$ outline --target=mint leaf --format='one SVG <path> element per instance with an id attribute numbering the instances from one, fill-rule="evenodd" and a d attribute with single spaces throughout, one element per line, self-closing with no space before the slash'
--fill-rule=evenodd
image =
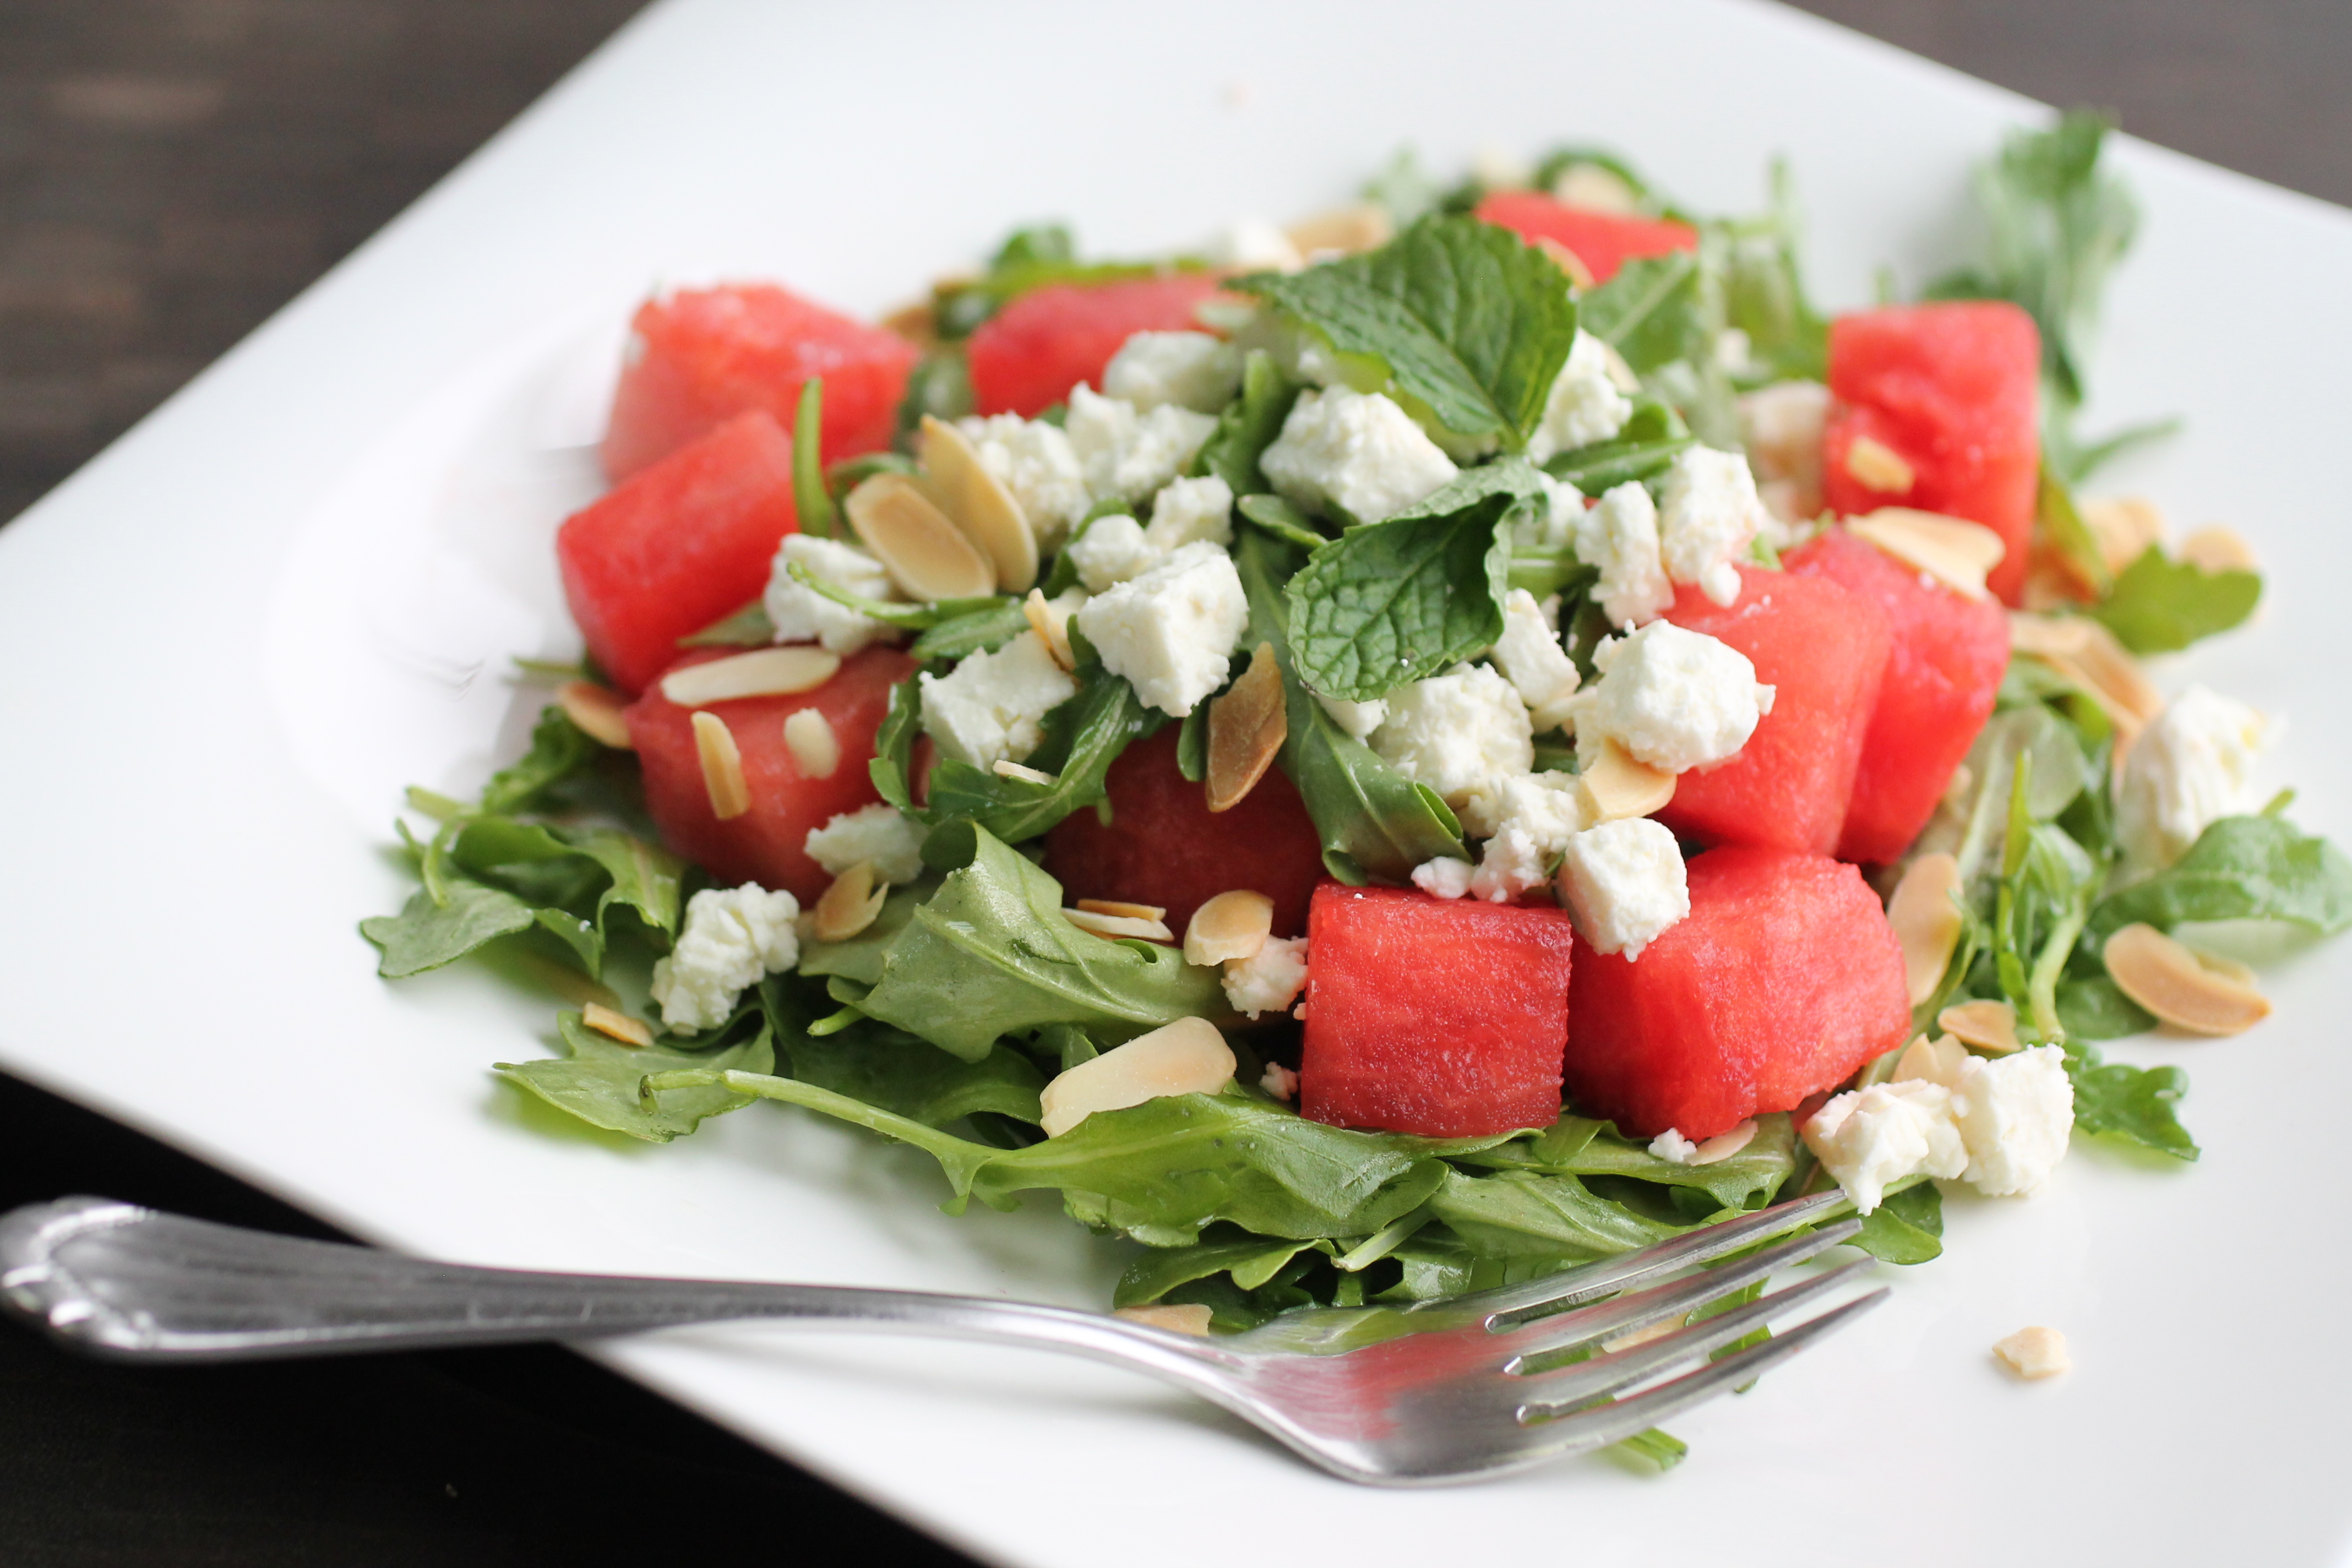
<path id="1" fill-rule="evenodd" d="M 2189 562 L 2168 560 L 2160 546 L 2152 544 L 2115 580 L 2111 594 L 2091 612 L 2131 650 L 2141 654 L 2177 651 L 2200 639 L 2237 626 L 2252 614 L 2263 591 L 2262 577 L 2253 571 L 2233 569 L 2210 573 Z"/>
<path id="2" fill-rule="evenodd" d="M 1580 302 L 1583 329 L 1617 349 L 1632 369 L 1642 375 L 1675 361 L 1712 353 L 1699 253 L 1676 250 L 1662 257 L 1629 258 L 1607 282 L 1585 293 Z"/>
<path id="3" fill-rule="evenodd" d="M 1384 247 L 1286 275 L 1254 274 L 1232 285 L 1264 298 L 1311 328 L 1341 354 L 1376 363 L 1407 402 L 1460 437 L 1496 437 L 1516 449 L 1539 422 L 1547 399 L 1573 344 L 1578 312 L 1560 271 L 1546 256 L 1508 231 L 1465 217 L 1435 216 L 1419 219 Z"/>
<path id="4" fill-rule="evenodd" d="M 773 1055 L 768 1028 L 740 1044 L 714 1050 L 683 1051 L 660 1045 L 632 1048 L 583 1026 L 578 1014 L 563 1013 L 557 1019 L 565 1058 L 495 1065 L 495 1071 L 547 1102 L 593 1125 L 650 1142 L 665 1142 L 694 1131 L 704 1119 L 749 1105 L 751 1097 L 716 1087 L 696 1087 L 662 1096 L 648 1106 L 640 1097 L 640 1084 L 647 1074 L 694 1068 L 765 1073 L 772 1069 Z"/>
<path id="5" fill-rule="evenodd" d="M 2324 837 L 2305 835 L 2279 817 L 2254 816 L 2225 817 L 2211 824 L 2175 866 L 2133 883 L 2101 900 L 2092 911 L 2089 931 L 2094 944 L 2126 924 L 2144 922 L 2167 931 L 2182 922 L 2257 919 L 2288 921 L 2328 936 L 2352 927 L 2352 861 Z"/>
<path id="6" fill-rule="evenodd" d="M 2200 1151 L 2179 1121 L 2175 1109 L 2188 1089 L 2187 1076 L 2176 1066 L 2141 1069 L 2120 1064 L 2105 1064 L 2096 1048 L 2070 1040 L 2064 1047 L 2067 1070 L 2074 1086 L 2075 1127 L 2087 1133 L 2116 1137 L 2187 1161 L 2198 1160 Z"/>

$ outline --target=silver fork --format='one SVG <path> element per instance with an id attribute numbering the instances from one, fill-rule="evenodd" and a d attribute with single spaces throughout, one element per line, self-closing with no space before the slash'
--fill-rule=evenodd
<path id="1" fill-rule="evenodd" d="M 1344 1479 L 1390 1487 L 1440 1484 L 1494 1477 L 1618 1441 L 1758 1376 L 1882 1300 L 1883 1287 L 1692 1372 L 1637 1389 L 1833 1290 L 1864 1264 L 1853 1262 L 1698 1321 L 1647 1335 L 1853 1237 L 1858 1221 L 1822 1224 L 1844 1200 L 1834 1192 L 1779 1205 L 1528 1283 L 1402 1307 L 1304 1309 L 1242 1334 L 1201 1339 L 1089 1311 L 1004 1300 L 836 1286 L 627 1278 L 474 1268 L 242 1229 L 87 1196 L 26 1206 L 0 1216 L 0 1302 L 71 1346 L 110 1360 L 199 1362 L 592 1337 L 726 1320 L 782 1320 L 804 1326 L 1006 1342 L 1067 1352 L 1146 1372 L 1209 1399 Z M 1686 1272 L 1809 1224 L 1821 1227 L 1697 1272 Z"/>

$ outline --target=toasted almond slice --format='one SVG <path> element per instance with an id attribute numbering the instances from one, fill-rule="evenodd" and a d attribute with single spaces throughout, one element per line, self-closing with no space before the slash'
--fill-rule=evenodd
<path id="1" fill-rule="evenodd" d="M 583 1006 L 582 1021 L 584 1026 L 625 1045 L 636 1047 L 652 1046 L 654 1037 L 649 1026 L 644 1022 L 614 1009 L 592 1001 Z"/>
<path id="2" fill-rule="evenodd" d="M 1057 782 L 1055 774 L 1005 759 L 998 759 L 992 766 L 992 771 L 998 776 L 1021 780 L 1049 787 Z"/>
<path id="3" fill-rule="evenodd" d="M 2101 557 L 2109 573 L 2119 573 L 2163 539 L 2166 530 L 2163 514 L 2153 502 L 2144 498 L 2129 497 L 2082 501 L 2078 507 L 2079 516 L 2098 547 Z"/>
<path id="4" fill-rule="evenodd" d="M 904 306 L 883 316 L 877 324 L 889 332 L 927 350 L 940 343 L 936 309 L 931 300 L 923 300 Z"/>
<path id="5" fill-rule="evenodd" d="M 856 863 L 836 877 L 816 901 L 812 931 L 818 942 L 843 942 L 864 931 L 878 915 L 889 890 L 888 884 L 878 876 L 873 861 L 867 860 Z"/>
<path id="6" fill-rule="evenodd" d="M 1601 1342 L 1600 1347 L 1604 1352 L 1612 1353 L 1633 1348 L 1662 1339 L 1684 1327 L 1685 1322 L 1685 1314 L 1675 1314 L 1642 1326 Z"/>
<path id="7" fill-rule="evenodd" d="M 2158 717 L 2167 703 L 2164 696 L 2145 673 L 2139 662 L 2105 625 L 2085 619 L 2084 646 L 2074 658 L 2094 685 L 2095 692 L 2143 725 Z"/>
<path id="8" fill-rule="evenodd" d="M 1216 895 L 1197 907 L 1186 929 L 1182 952 L 1187 963 L 1202 967 L 1255 957 L 1270 936 L 1274 906 L 1270 897 L 1250 889 L 1234 889 Z"/>
<path id="9" fill-rule="evenodd" d="M 1923 571 L 1964 596 L 1981 601 L 1990 599 L 1985 577 L 2007 552 L 2000 535 L 1978 523 L 1908 508 L 1885 508 L 1848 521 L 1848 531 L 1905 563 Z"/>
<path id="10" fill-rule="evenodd" d="M 1157 942 L 1173 942 L 1174 935 L 1163 920 L 1109 915 L 1077 908 L 1065 908 L 1062 912 L 1073 924 L 1090 933 L 1111 940 L 1140 940 Z"/>
<path id="11" fill-rule="evenodd" d="M 2223 525 L 2214 525 L 2191 533 L 2181 544 L 2180 558 L 2208 573 L 2258 570 L 2258 563 L 2251 545 L 2232 529 Z"/>
<path id="12" fill-rule="evenodd" d="M 1225 693 L 1212 701 L 1208 713 L 1204 800 L 1211 814 L 1225 812 L 1244 799 L 1271 765 L 1287 737 L 1286 708 L 1280 669 L 1270 643 L 1259 643 L 1248 668 Z"/>
<path id="13" fill-rule="evenodd" d="M 1728 1159 L 1741 1152 L 1754 1138 L 1758 1130 L 1756 1121 L 1748 1120 L 1722 1133 L 1700 1142 L 1688 1163 L 1694 1166 L 1708 1165 Z"/>
<path id="14" fill-rule="evenodd" d="M 1902 946 L 1910 1003 L 1916 1007 L 1933 995 L 1943 976 L 1962 930 L 1962 915 L 1955 899 L 1961 883 L 1957 858 L 1949 853 L 1938 852 L 1916 857 L 1905 870 L 1887 905 L 1887 918 Z"/>
<path id="15" fill-rule="evenodd" d="M 1115 1309 L 1113 1316 L 1137 1324 L 1190 1336 L 1210 1335 L 1213 1312 L 1209 1306 L 1202 1304 L 1157 1304 Z"/>
<path id="16" fill-rule="evenodd" d="M 2116 762 L 2118 769 L 2132 740 L 2163 710 L 2164 699 L 2134 658 L 2105 626 L 2085 617 L 2012 614 L 2010 620 L 2011 650 L 2034 655 L 2092 696 L 2117 729 Z"/>
<path id="17" fill-rule="evenodd" d="M 1860 437 L 1853 440 L 1848 449 L 1844 466 L 1849 476 L 1868 489 L 1884 494 L 1906 494 L 1914 487 L 1916 476 L 1912 465 L 1889 447 L 1870 437 Z"/>
<path id="18" fill-rule="evenodd" d="M 1937 1026 L 1966 1046 L 1995 1054 L 2006 1054 L 2020 1049 L 2014 1008 L 2003 1000 L 1977 1000 L 1944 1007 L 1937 1016 Z"/>
<path id="19" fill-rule="evenodd" d="M 2011 612 L 2009 616 L 2010 645 L 2012 650 L 2046 658 L 2074 658 L 2088 645 L 2090 622 L 2077 616 L 2018 612 Z"/>
<path id="20" fill-rule="evenodd" d="M 1023 603 L 1024 616 L 1057 666 L 1066 672 L 1075 669 L 1075 657 L 1069 641 L 1068 626 L 1071 612 L 1054 605 L 1039 589 L 1032 588 Z"/>
<path id="21" fill-rule="evenodd" d="M 837 737 L 824 713 L 815 708 L 803 708 L 788 716 L 782 726 L 784 742 L 797 770 L 806 779 L 830 778 L 838 769 L 842 752 Z"/>
<path id="22" fill-rule="evenodd" d="M 909 477 L 896 473 L 878 473 L 860 483 L 845 500 L 844 510 L 861 543 L 883 563 L 896 584 L 910 599 L 922 602 L 987 595 L 994 590 L 995 570 L 990 560 Z"/>
<path id="23" fill-rule="evenodd" d="M 1596 287 L 1596 279 L 1589 266 L 1567 246 L 1548 237 L 1538 237 L 1535 242 L 1538 248 L 1556 264 L 1574 286 L 1581 290 Z"/>
<path id="24" fill-rule="evenodd" d="M 1932 1038 L 1923 1035 L 1915 1037 L 1903 1052 L 1893 1070 L 1891 1081 L 1925 1080 L 1948 1088 L 1956 1087 L 1969 1054 L 1962 1043 L 1948 1033 Z"/>
<path id="25" fill-rule="evenodd" d="M 1670 803 L 1675 792 L 1676 776 L 1638 761 L 1613 741 L 1606 741 L 1593 763 L 1578 774 L 1579 791 L 1591 826 L 1627 818 L 1651 816 Z"/>
<path id="26" fill-rule="evenodd" d="M 1079 899 L 1073 907 L 1090 913 L 1139 920 L 1164 921 L 1167 911 L 1165 907 L 1110 900 Z"/>
<path id="27" fill-rule="evenodd" d="M 840 656 L 813 645 L 795 645 L 758 649 L 678 668 L 663 677 L 660 685 L 664 697 L 678 706 L 695 708 L 736 699 L 797 694 L 812 690 L 830 680 L 840 668 Z"/>
<path id="28" fill-rule="evenodd" d="M 2271 1005 L 2252 984 L 2244 967 L 2202 954 L 2151 926 L 2135 922 L 2108 937 L 2102 952 L 2109 977 L 2132 1000 L 2167 1024 L 2196 1033 L 2223 1037 L 2242 1032 L 2269 1015 Z"/>
<path id="29" fill-rule="evenodd" d="M 634 749 L 624 713 L 625 700 L 611 689 L 581 679 L 564 683 L 556 692 L 557 703 L 574 725 L 602 745 L 621 750 Z"/>
<path id="30" fill-rule="evenodd" d="M 1049 1137 L 1060 1136 L 1094 1112 L 1122 1109 L 1159 1098 L 1192 1093 L 1215 1093 L 1232 1079 L 1237 1065 L 1233 1053 L 1215 1026 L 1198 1016 L 1187 1016 L 1151 1031 L 1059 1074 L 1043 1090 L 1041 1125 Z"/>
<path id="31" fill-rule="evenodd" d="M 930 483 L 929 491 L 944 512 L 992 562 L 999 592 L 1022 593 L 1035 582 L 1039 563 L 1035 532 L 1016 498 L 986 468 L 968 438 L 955 426 L 927 414 L 922 419 L 918 442 L 918 458 Z"/>
<path id="32" fill-rule="evenodd" d="M 1287 228 L 1286 237 L 1301 257 L 1312 260 L 1320 253 L 1353 254 L 1378 247 L 1393 237 L 1394 226 L 1385 208 L 1370 204 L 1361 204 L 1320 213 Z"/>
<path id="33" fill-rule="evenodd" d="M 2020 1376 L 2032 1381 L 2045 1378 L 2071 1370 L 2072 1363 L 2065 1340 L 2060 1331 L 2043 1326 L 2030 1326 L 1995 1342 L 1994 1354 Z"/>
<path id="34" fill-rule="evenodd" d="M 690 720 L 706 789 L 714 816 L 723 822 L 748 812 L 751 801 L 739 748 L 724 720 L 708 711 L 695 711 Z"/>

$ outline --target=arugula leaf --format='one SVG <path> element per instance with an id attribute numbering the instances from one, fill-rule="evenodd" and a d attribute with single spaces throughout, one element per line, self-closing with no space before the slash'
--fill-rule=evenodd
<path id="1" fill-rule="evenodd" d="M 2056 988 L 2055 1004 L 2057 1016 L 2069 1041 L 2109 1040 L 2137 1034 L 2155 1027 L 2157 1020 L 2121 992 L 2104 973 L 2095 976 L 2063 979 Z"/>
<path id="2" fill-rule="evenodd" d="M 1243 519 L 1277 540 L 1312 552 L 1331 541 L 1314 527 L 1312 521 L 1284 499 L 1272 493 L 1242 494 L 1234 508 Z"/>
<path id="3" fill-rule="evenodd" d="M 430 890 L 421 888 L 409 898 L 397 916 L 366 918 L 360 924 L 361 934 L 383 950 L 378 972 L 384 978 L 403 978 L 446 965 L 497 938 L 527 930 L 537 921 L 534 910 L 514 895 L 460 876 L 446 882 L 446 901 L 436 901 Z"/>
<path id="4" fill-rule="evenodd" d="M 914 802 L 910 779 L 913 746 L 919 731 L 919 671 L 912 672 L 893 689 L 885 716 L 876 733 L 875 755 L 868 763 L 869 776 L 882 800 L 919 819 L 929 821 L 928 814 Z"/>
<path id="5" fill-rule="evenodd" d="M 820 595 L 869 617 L 901 630 L 928 630 L 946 622 L 971 616 L 1001 614 L 1008 605 L 1017 611 L 1020 601 L 997 595 L 917 603 L 880 600 L 863 595 L 817 577 L 805 566 L 795 563 L 788 570 L 793 580 Z"/>
<path id="6" fill-rule="evenodd" d="M 2087 1133 L 2116 1137 L 2185 1161 L 2196 1161 L 2201 1152 L 2178 1120 L 2175 1108 L 2187 1092 L 2187 1074 L 2173 1065 L 2147 1069 L 2104 1062 L 2098 1050 L 2089 1046 L 2069 1040 L 2064 1046 L 2066 1068 L 2074 1087 L 2075 1128 Z"/>
<path id="7" fill-rule="evenodd" d="M 1648 1219 L 1591 1193 L 1579 1177 L 1512 1171 L 1475 1177 L 1449 1169 L 1444 1182 L 1429 1199 L 1430 1211 L 1475 1252 L 1490 1257 L 1540 1258 L 1563 1262 L 1580 1261 L 1636 1249 L 1681 1233 L 1690 1227 Z"/>
<path id="8" fill-rule="evenodd" d="M 1041 1119 L 1040 1097 L 1045 1079 L 1036 1066 L 1019 1051 L 1000 1044 L 976 1061 L 965 1061 L 913 1035 L 882 1026 L 860 1024 L 831 1036 L 814 1037 L 798 1029 L 784 1034 L 791 1077 L 931 1127 L 942 1128 L 974 1113 L 1003 1115 L 1034 1125 Z"/>
<path id="9" fill-rule="evenodd" d="M 1793 1171 L 1796 1141 L 1790 1117 L 1782 1113 L 1758 1118 L 1757 1131 L 1746 1147 L 1727 1159 L 1705 1166 L 1682 1165 L 1650 1155 L 1645 1144 L 1619 1135 L 1612 1122 L 1570 1114 L 1535 1137 L 1516 1140 L 1468 1158 L 1465 1163 L 1497 1169 L 1514 1169 L 1546 1174 L 1618 1176 L 1704 1192 L 1718 1208 L 1743 1208 L 1778 1191 Z"/>
<path id="10" fill-rule="evenodd" d="M 1260 1237 L 1245 1237 L 1238 1239 L 1201 1242 L 1190 1247 L 1146 1249 L 1129 1265 L 1114 1289 L 1115 1307 L 1142 1306 L 1160 1300 L 1176 1288 L 1221 1273 L 1229 1275 L 1236 1288 L 1244 1291 L 1255 1290 L 1270 1281 L 1300 1253 L 1318 1249 L 1328 1253 L 1328 1242 L 1295 1239 L 1270 1240 Z"/>
<path id="11" fill-rule="evenodd" d="M 766 647 L 774 644 L 776 628 L 766 609 L 763 599 L 755 601 L 701 630 L 678 639 L 679 647 Z"/>
<path id="12" fill-rule="evenodd" d="M 1851 1243 L 1881 1261 L 1909 1266 L 1931 1260 L 1941 1254 L 1943 1222 L 1940 1190 L 1930 1181 L 1923 1180 L 1888 1194 L 1873 1214 L 1862 1217 L 1862 1230 Z"/>
<path id="13" fill-rule="evenodd" d="M 1828 322 L 1811 306 L 1803 287 L 1797 247 L 1802 226 L 1796 206 L 1793 177 L 1786 159 L 1775 156 L 1770 166 L 1771 208 L 1763 216 L 1726 225 L 1727 243 L 1724 258 L 1724 290 L 1727 324 L 1747 335 L 1749 358 L 1767 367 L 1761 380 L 1826 380 Z"/>
<path id="14" fill-rule="evenodd" d="M 2030 815 L 2031 754 L 2020 760 L 2013 780 L 2002 870 L 1997 894 L 1991 952 L 2002 993 L 2016 1011 L 2021 1040 L 2053 1043 L 2064 1037 L 2055 1004 L 2056 982 L 2084 930 L 2106 868 L 2056 825 L 2034 822 Z"/>
<path id="15" fill-rule="evenodd" d="M 997 249 L 982 277 L 942 283 L 934 289 L 933 310 L 936 327 L 942 338 L 963 339 L 1006 305 L 1024 294 L 1053 284 L 1095 284 L 1151 276 L 1163 269 L 1156 263 L 1083 263 L 1078 260 L 1075 238 L 1064 224 L 1043 224 L 1016 229 Z M 1200 263 L 1179 261 L 1177 270 L 1198 270 Z"/>
<path id="16" fill-rule="evenodd" d="M 1539 421 L 1551 388 L 1572 347 L 1579 314 L 1559 269 L 1549 258 L 1509 231 L 1462 216 L 1422 217 L 1383 247 L 1290 274 L 1252 274 L 1231 286 L 1267 300 L 1316 331 L 1339 353 L 1379 364 L 1405 400 L 1460 437 L 1496 437 L 1517 450 Z"/>
<path id="17" fill-rule="evenodd" d="M 717 1050 L 683 1051 L 660 1045 L 632 1048 L 584 1026 L 578 1013 L 560 1014 L 558 1025 L 565 1057 L 528 1062 L 495 1064 L 495 1071 L 547 1102 L 593 1125 L 650 1142 L 665 1142 L 694 1131 L 703 1120 L 751 1104 L 751 1096 L 721 1087 L 701 1086 L 664 1096 L 650 1106 L 640 1098 L 640 1083 L 648 1073 L 697 1069 L 765 1074 L 774 1066 L 771 1032 L 764 1026 L 751 1038 Z"/>
<path id="18" fill-rule="evenodd" d="M 1616 349 L 1638 375 L 1693 353 L 1700 326 L 1701 261 L 1696 251 L 1675 251 L 1661 257 L 1630 258 L 1607 282 L 1585 293 L 1580 302 L 1583 329 Z"/>
<path id="19" fill-rule="evenodd" d="M 934 764 L 929 784 L 929 813 L 933 821 L 969 818 L 1005 843 L 1019 843 L 1043 834 L 1072 813 L 1107 798 L 1107 771 L 1129 743 L 1155 732 L 1167 718 L 1141 703 L 1129 682 L 1092 659 L 1078 668 L 1078 694 L 1052 710 L 1043 721 L 1043 740 L 1027 764 L 1055 776 L 1051 784 L 985 772 L 958 759 L 942 756 Z"/>
<path id="20" fill-rule="evenodd" d="M 2203 637 L 2236 627 L 2251 616 L 2263 590 L 2260 574 L 2237 568 L 2210 573 L 2190 562 L 2168 560 L 2159 545 L 2152 544 L 2115 579 L 2112 593 L 2090 612 L 2134 652 L 2141 654 L 2177 651 Z"/>
<path id="21" fill-rule="evenodd" d="M 1287 584 L 1291 644 L 1299 675 L 1310 688 L 1334 697 L 1366 701 L 1490 647 L 1501 633 L 1512 550 L 1498 523 L 1512 504 L 1543 496 L 1541 473 L 1523 459 L 1507 458 L 1465 472 L 1416 506 L 1381 522 L 1350 529 L 1339 540 L 1316 552 Z"/>
<path id="22" fill-rule="evenodd" d="M 912 643 L 908 652 L 918 660 L 960 659 L 976 651 L 993 651 L 1030 627 L 1020 600 L 1000 597 L 984 603 L 966 600 L 946 602 L 952 605 L 976 606 L 943 616 Z"/>
<path id="23" fill-rule="evenodd" d="M 1635 396 L 1633 411 L 1615 437 L 1558 454 L 1545 462 L 1545 470 L 1555 479 L 1573 484 L 1587 496 L 1597 496 L 1618 484 L 1648 480 L 1663 473 L 1680 452 L 1697 443 L 1685 422 L 1670 405 L 1649 395 Z"/>
<path id="24" fill-rule="evenodd" d="M 495 773 L 485 785 L 476 811 L 487 815 L 510 814 L 531 806 L 552 787 L 590 766 L 602 748 L 565 715 L 562 708 L 551 704 L 543 709 L 534 727 L 530 747 L 521 759 Z"/>
<path id="25" fill-rule="evenodd" d="M 1259 464 L 1264 452 L 1277 437 L 1302 388 L 1278 370 L 1271 355 L 1260 349 L 1246 353 L 1239 395 L 1219 416 L 1218 425 L 1198 452 L 1189 472 L 1196 476 L 1213 475 L 1224 480 L 1236 498 L 1269 490 L 1271 487 Z"/>
<path id="26" fill-rule="evenodd" d="M 823 977 L 839 975 L 868 987 L 879 983 L 890 945 L 911 920 L 915 910 L 937 889 L 937 880 L 928 879 L 891 889 L 875 920 L 866 929 L 845 942 L 803 942 L 796 972 L 805 976 Z"/>
<path id="27" fill-rule="evenodd" d="M 2288 921 L 2322 935 L 2334 935 L 2352 926 L 2352 861 L 2326 838 L 2304 835 L 2278 816 L 2227 816 L 2210 825 L 2179 863 L 2102 898 L 2091 913 L 2089 938 L 2098 943 L 2125 925 L 2142 921 L 2167 931 L 2183 922 L 2252 919 Z"/>

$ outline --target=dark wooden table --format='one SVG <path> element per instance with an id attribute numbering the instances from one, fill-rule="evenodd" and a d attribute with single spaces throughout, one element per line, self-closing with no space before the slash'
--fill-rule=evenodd
<path id="1" fill-rule="evenodd" d="M 415 198 L 638 8 L 636 0 L 0 0 L 0 521 L 27 506 Z M 268 1367 L 135 1372 L 79 1363 L 16 1331 L 0 1332 L 0 1561 L 12 1565 L 281 1564 L 766 1563 L 851 1557 L 893 1564 L 964 1561 L 833 1489 L 561 1350 L 496 1351 Z M 2326 0 L 1815 0 L 1806 8 L 2047 101 L 2102 104 L 2147 138 L 2338 202 L 2352 203 L 2352 5 Z M 223 1175 L 32 1088 L 0 1076 L 0 1207 L 82 1190 L 298 1233 L 327 1234 L 311 1220 Z"/>

